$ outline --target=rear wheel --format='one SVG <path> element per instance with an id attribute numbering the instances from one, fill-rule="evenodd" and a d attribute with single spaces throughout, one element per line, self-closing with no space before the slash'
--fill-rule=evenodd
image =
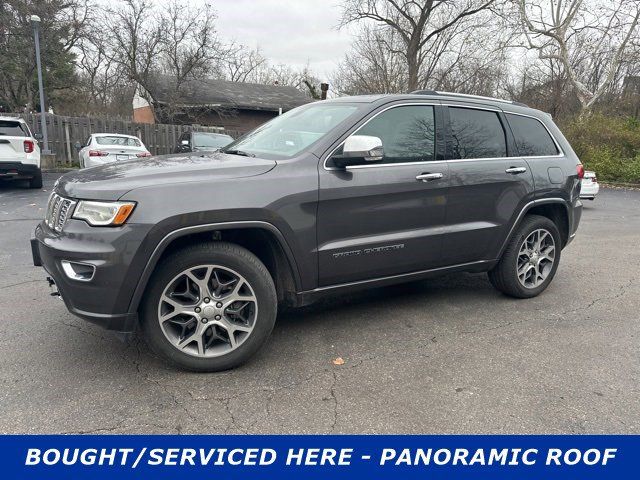
<path id="1" fill-rule="evenodd" d="M 265 343 L 275 323 L 277 308 L 276 292 L 272 278 L 266 268 L 255 255 L 243 248 L 233 244 L 218 242 L 188 247 L 171 255 L 164 260 L 152 278 L 143 308 L 142 327 L 146 340 L 154 351 L 181 368 L 197 371 L 218 371 L 235 367 L 245 362 Z"/>
<path id="2" fill-rule="evenodd" d="M 518 298 L 529 298 L 539 295 L 551 282 L 557 270 L 561 253 L 561 240 L 558 228 L 553 221 L 545 217 L 534 215 L 527 215 L 510 239 L 500 260 L 496 267 L 488 273 L 489 279 L 493 286 L 505 294 Z"/>
<path id="3" fill-rule="evenodd" d="M 41 169 L 37 169 L 36 173 L 34 175 L 29 181 L 29 188 L 33 189 L 37 189 L 42 188 L 43 184 L 42 175 Z"/>

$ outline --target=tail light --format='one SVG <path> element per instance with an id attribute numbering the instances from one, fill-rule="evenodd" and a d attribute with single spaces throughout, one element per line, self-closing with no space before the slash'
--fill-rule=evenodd
<path id="1" fill-rule="evenodd" d="M 136 154 L 136 157 L 141 158 L 147 157 L 151 157 L 152 156 L 150 152 L 144 152 Z"/>
<path id="2" fill-rule="evenodd" d="M 584 176 L 585 170 L 583 165 L 582 164 L 578 164 L 576 167 L 577 174 L 577 178 L 581 180 L 582 178 L 583 180 Z"/>
<path id="3" fill-rule="evenodd" d="M 92 157 L 99 157 L 108 156 L 109 154 L 110 153 L 98 150 L 90 150 L 89 152 L 89 156 Z"/>
<path id="4" fill-rule="evenodd" d="M 32 153 L 34 150 L 34 142 L 31 140 L 24 140 L 23 148 L 25 153 Z"/>

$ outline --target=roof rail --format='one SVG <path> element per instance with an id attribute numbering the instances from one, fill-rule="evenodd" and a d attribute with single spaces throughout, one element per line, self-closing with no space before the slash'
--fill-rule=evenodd
<path id="1" fill-rule="evenodd" d="M 491 97 L 467 94 L 448 92 L 439 91 L 431 90 L 416 90 L 410 93 L 412 94 L 427 95 L 439 95 L 455 97 L 462 97 L 466 98 L 484 100 L 488 100 L 510 104 L 520 106 L 528 107 L 526 104 L 514 101 L 502 99 Z"/>

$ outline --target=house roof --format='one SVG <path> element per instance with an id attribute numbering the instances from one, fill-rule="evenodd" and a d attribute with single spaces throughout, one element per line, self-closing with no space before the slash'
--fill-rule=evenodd
<path id="1" fill-rule="evenodd" d="M 277 111 L 281 108 L 285 111 L 313 101 L 295 87 L 288 86 L 256 84 L 209 79 L 190 79 L 180 85 L 180 89 L 175 88 L 176 83 L 173 77 L 165 75 L 156 75 L 148 88 L 154 102 L 189 107 L 206 106 L 252 110 Z"/>

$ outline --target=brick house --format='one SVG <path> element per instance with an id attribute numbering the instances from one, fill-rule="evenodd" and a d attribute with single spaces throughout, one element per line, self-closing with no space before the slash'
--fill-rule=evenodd
<path id="1" fill-rule="evenodd" d="M 287 86 L 255 84 L 208 79 L 191 79 L 184 82 L 178 87 L 171 76 L 159 75 L 155 77 L 146 90 L 139 85 L 133 100 L 133 118 L 136 123 L 164 123 L 195 124 L 242 132 L 248 131 L 282 113 L 313 100 L 294 87 Z"/>

